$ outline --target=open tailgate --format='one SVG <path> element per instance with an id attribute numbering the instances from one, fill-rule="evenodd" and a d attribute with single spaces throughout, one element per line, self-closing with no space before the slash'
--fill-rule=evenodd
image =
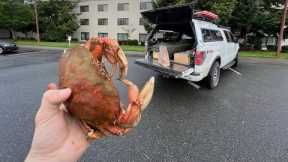
<path id="1" fill-rule="evenodd" d="M 136 64 L 137 64 L 144 67 L 158 72 L 179 78 L 184 77 L 191 74 L 194 70 L 193 68 L 187 65 L 185 65 L 173 62 L 172 60 L 170 63 L 170 67 L 164 67 L 158 63 L 158 60 L 152 59 L 138 59 L 137 61 L 136 59 Z"/>
<path id="2" fill-rule="evenodd" d="M 193 10 L 191 5 L 185 5 L 185 6 L 169 7 L 161 8 L 153 10 L 145 11 L 141 13 L 143 17 L 149 21 L 150 23 L 159 25 L 170 24 L 182 24 L 191 21 L 193 13 Z"/>

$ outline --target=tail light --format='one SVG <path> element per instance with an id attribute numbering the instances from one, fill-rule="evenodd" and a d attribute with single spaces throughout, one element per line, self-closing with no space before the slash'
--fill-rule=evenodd
<path id="1" fill-rule="evenodd" d="M 204 61 L 205 57 L 205 52 L 203 51 L 197 51 L 195 54 L 195 65 L 202 65 Z"/>

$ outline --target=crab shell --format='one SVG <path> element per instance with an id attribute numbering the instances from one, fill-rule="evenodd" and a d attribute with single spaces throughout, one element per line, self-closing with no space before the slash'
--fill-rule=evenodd
<path id="1" fill-rule="evenodd" d="M 62 88 L 72 88 L 72 96 L 64 103 L 68 111 L 75 117 L 82 121 L 87 129 L 89 138 L 95 139 L 109 135 L 121 135 L 126 134 L 129 130 L 137 125 L 140 120 L 141 113 L 149 103 L 152 97 L 154 89 L 154 78 L 152 77 L 145 85 L 142 91 L 139 93 L 138 88 L 131 82 L 127 80 L 123 81 L 128 87 L 128 95 L 129 103 L 128 108 L 124 108 L 123 104 L 121 103 L 118 91 L 103 64 L 98 59 L 94 59 L 93 54 L 86 47 L 75 47 L 67 50 L 62 56 L 60 60 L 59 85 Z"/>

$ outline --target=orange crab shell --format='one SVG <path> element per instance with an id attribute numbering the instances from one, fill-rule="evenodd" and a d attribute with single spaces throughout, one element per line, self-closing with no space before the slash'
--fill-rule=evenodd
<path id="1" fill-rule="evenodd" d="M 92 62 L 89 51 L 84 48 L 75 48 L 73 49 L 69 49 L 62 57 L 60 63 L 60 87 L 67 87 L 71 88 L 73 93 L 69 99 L 65 103 L 70 113 L 91 126 L 96 129 L 100 125 L 107 125 L 112 124 L 119 114 L 120 114 L 121 110 L 119 106 L 120 105 L 120 101 L 118 92 L 111 80 L 107 80 L 103 74 L 103 71 L 99 70 Z"/>

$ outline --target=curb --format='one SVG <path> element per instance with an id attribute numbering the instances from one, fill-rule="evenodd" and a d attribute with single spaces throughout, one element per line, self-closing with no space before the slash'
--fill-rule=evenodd
<path id="1" fill-rule="evenodd" d="M 130 51 L 124 51 L 127 56 L 132 57 L 144 57 L 144 55 L 145 57 L 144 52 Z"/>
<path id="2" fill-rule="evenodd" d="M 282 59 L 277 59 L 265 58 L 261 58 L 245 57 L 240 57 L 240 61 L 243 61 L 251 63 L 264 64 L 271 64 L 280 65 L 278 64 L 283 65 L 288 65 L 288 60 Z"/>
<path id="3" fill-rule="evenodd" d="M 53 47 L 37 46 L 21 45 L 20 45 L 17 47 L 24 48 L 31 48 L 43 50 L 64 50 L 68 48 Z M 144 57 L 144 52 L 134 51 L 124 51 L 127 56 L 132 57 Z"/>
<path id="4" fill-rule="evenodd" d="M 53 47 L 40 46 L 36 46 L 24 45 L 18 45 L 18 47 L 23 48 L 32 48 L 36 49 L 49 50 L 63 50 L 67 48 Z"/>

